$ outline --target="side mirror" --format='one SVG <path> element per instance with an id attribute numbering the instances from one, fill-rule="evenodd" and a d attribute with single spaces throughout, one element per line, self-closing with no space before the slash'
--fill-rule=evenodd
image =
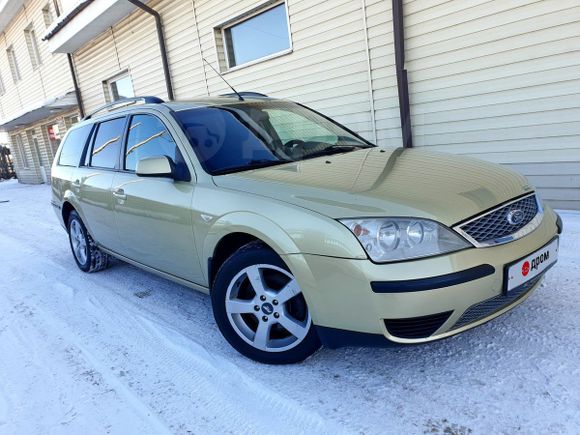
<path id="1" fill-rule="evenodd" d="M 143 177 L 154 177 L 175 178 L 174 163 L 166 156 L 154 156 L 140 159 L 137 163 L 136 168 L 136 175 Z"/>

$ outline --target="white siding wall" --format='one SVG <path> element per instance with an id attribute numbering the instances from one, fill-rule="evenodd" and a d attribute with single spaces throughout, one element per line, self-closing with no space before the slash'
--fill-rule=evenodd
<path id="1" fill-rule="evenodd" d="M 157 41 L 155 25 L 152 17 L 139 11 L 131 14 L 121 22 L 98 37 L 75 54 L 74 60 L 85 109 L 88 113 L 106 102 L 103 90 L 103 82 L 124 71 L 128 71 L 132 78 L 135 95 L 157 95 L 163 98 L 167 98 L 161 64 L 160 50 Z"/>
<path id="2" fill-rule="evenodd" d="M 402 142 L 395 63 L 392 15 L 392 2 L 388 0 L 366 0 L 367 8 L 367 23 L 372 74 L 372 82 L 377 134 L 377 143 L 382 146 L 401 146 Z"/>
<path id="3" fill-rule="evenodd" d="M 288 5 L 293 48 L 293 53 L 225 73 L 225 77 L 239 90 L 252 90 L 278 97 L 295 99 L 339 120 L 370 139 L 374 139 L 371 111 L 371 98 L 362 2 L 358 0 L 338 0 L 330 2 L 301 0 L 289 0 Z M 160 12 L 163 18 L 171 71 L 177 99 L 186 99 L 211 94 L 231 92 L 220 78 L 201 62 L 201 54 L 217 68 L 218 60 L 214 34 L 214 28 L 225 21 L 259 6 L 264 1 L 244 0 L 233 3 L 210 0 L 158 0 L 147 3 Z M 88 111 L 105 102 L 101 82 L 123 70 L 130 70 L 136 93 L 142 95 L 166 95 L 153 19 L 140 11 L 136 11 L 90 44 L 74 54 L 85 105 Z M 390 2 L 386 0 L 367 0 L 366 16 L 369 26 L 369 44 L 373 70 L 373 83 L 384 87 L 373 95 L 380 143 L 400 145 L 400 137 L 394 71 L 394 58 L 390 42 Z"/>
<path id="4" fill-rule="evenodd" d="M 62 113 L 46 118 L 39 122 L 17 129 L 10 131 L 10 136 L 12 140 L 16 135 L 20 135 L 22 142 L 22 152 L 25 154 L 27 163 L 24 163 L 20 157 L 20 153 L 17 149 L 17 141 L 11 140 L 11 148 L 15 169 L 19 182 L 27 184 L 39 184 L 43 182 L 40 166 L 43 166 L 48 182 L 50 179 L 50 169 L 55 156 L 55 151 L 49 142 L 47 127 L 53 124 L 58 124 L 61 139 L 72 124 L 66 122 L 73 116 L 79 117 L 77 109 L 73 111 Z M 34 148 L 31 136 L 31 132 L 34 132 L 38 142 L 38 153 Z"/>
<path id="5" fill-rule="evenodd" d="M 465 154 L 509 165 L 527 175 L 553 205 L 563 208 L 580 208 L 580 2 L 576 0 L 472 0 L 454 1 L 432 0 L 409 0 L 405 2 L 406 39 L 414 144 L 442 151 Z"/>
<path id="6" fill-rule="evenodd" d="M 48 99 L 62 96 L 73 89 L 73 84 L 65 54 L 53 54 L 49 52 L 47 43 L 40 40 L 46 29 L 42 12 L 42 8 L 46 5 L 47 0 L 30 0 L 22 9 L 4 31 L 0 33 L 0 72 L 6 93 L 0 97 L 0 119 L 10 119 L 28 109 L 35 108 Z M 33 69 L 23 29 L 32 24 L 36 34 L 41 63 L 37 68 Z M 14 47 L 21 78 L 15 85 L 13 81 L 5 50 L 10 46 Z"/>
<path id="7" fill-rule="evenodd" d="M 45 0 L 29 0 L 0 35 L 0 74 L 6 92 L 0 96 L 0 121 L 11 119 L 27 111 L 38 108 L 47 100 L 62 96 L 74 89 L 66 54 L 53 54 L 49 52 L 47 43 L 40 40 L 46 29 L 42 8 L 49 2 Z M 61 133 L 65 131 L 64 118 L 67 114 L 60 113 L 36 123 L 10 131 L 9 135 L 0 133 L 0 142 L 3 142 L 6 137 L 10 139 L 15 169 L 20 182 L 27 183 L 42 183 L 42 178 L 39 166 L 44 165 L 47 177 L 50 177 L 50 165 L 54 156 L 47 139 L 46 124 L 62 121 Z M 34 28 L 41 63 L 34 67 L 30 57 L 24 30 L 30 25 Z M 6 51 L 9 46 L 14 48 L 21 79 L 15 83 L 11 73 Z M 34 129 L 38 136 L 38 153 L 32 146 L 29 134 Z M 17 146 L 11 139 L 19 134 L 22 140 L 22 154 L 16 150 Z M 21 154 L 26 156 L 27 164 L 22 161 Z M 53 19 L 57 18 L 51 5 Z"/>
<path id="8" fill-rule="evenodd" d="M 527 175 L 553 205 L 564 208 L 580 208 L 580 5 L 577 0 L 405 0 L 404 4 L 411 107 L 415 145 L 453 153 L 466 154 L 509 165 Z M 256 91 L 297 100 L 335 118 L 381 145 L 402 145 L 394 59 L 391 0 L 337 0 L 329 1 L 287 0 L 293 49 L 292 53 L 225 73 L 225 77 L 239 90 Z M 213 0 L 152 0 L 148 4 L 160 12 L 163 18 L 171 71 L 176 98 L 183 100 L 209 94 L 227 93 L 229 89 L 201 60 L 202 56 L 215 66 L 219 64 L 213 28 L 264 3 L 260 0 L 228 2 Z M 153 18 L 138 10 L 77 52 L 75 59 L 84 100 L 88 112 L 105 102 L 101 82 L 125 70 L 131 73 L 136 94 L 167 97 Z"/>

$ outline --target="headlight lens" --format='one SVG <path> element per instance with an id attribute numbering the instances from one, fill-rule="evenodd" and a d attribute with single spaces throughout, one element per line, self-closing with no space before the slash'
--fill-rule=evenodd
<path id="1" fill-rule="evenodd" d="M 359 219 L 343 219 L 339 221 L 346 225 L 358 239 L 371 259 L 376 262 L 386 262 L 431 256 L 455 251 L 467 248 L 471 246 L 466 240 L 442 225 L 430 220 L 402 218 L 380 218 L 372 219 L 363 218 Z"/>

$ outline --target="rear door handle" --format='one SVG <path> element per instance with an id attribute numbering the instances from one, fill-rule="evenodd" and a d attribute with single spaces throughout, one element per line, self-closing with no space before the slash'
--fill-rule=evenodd
<path id="1" fill-rule="evenodd" d="M 126 200 L 127 198 L 127 197 L 122 188 L 118 188 L 114 190 L 113 191 L 112 193 L 114 197 L 120 200 Z"/>

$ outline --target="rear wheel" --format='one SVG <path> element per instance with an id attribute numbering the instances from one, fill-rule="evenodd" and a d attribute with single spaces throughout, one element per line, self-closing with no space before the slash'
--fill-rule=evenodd
<path id="1" fill-rule="evenodd" d="M 104 269 L 108 266 L 109 256 L 100 250 L 88 232 L 80 217 L 76 211 L 71 211 L 68 221 L 68 229 L 70 245 L 75 261 L 80 269 L 85 272 L 90 273 L 96 272 Z"/>
<path id="2" fill-rule="evenodd" d="M 229 343 L 242 354 L 256 361 L 273 364 L 285 364 L 299 362 L 311 355 L 320 347 L 320 342 L 313 325 L 309 310 L 299 285 L 282 260 L 276 253 L 261 243 L 253 242 L 241 248 L 224 263 L 218 272 L 212 291 L 212 304 L 215 318 L 220 330 Z"/>

